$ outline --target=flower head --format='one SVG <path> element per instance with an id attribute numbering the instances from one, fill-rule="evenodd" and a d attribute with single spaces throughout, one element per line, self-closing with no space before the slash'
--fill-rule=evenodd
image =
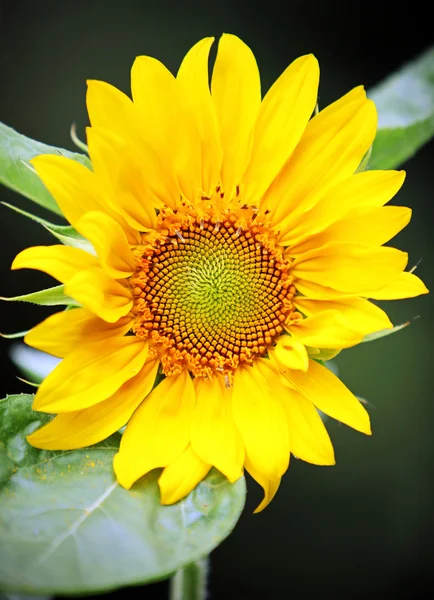
<path id="1" fill-rule="evenodd" d="M 159 481 L 163 503 L 173 503 L 189 493 L 214 465 L 231 481 L 239 479 L 245 467 L 265 491 L 261 509 L 273 498 L 292 455 L 318 465 L 334 465 L 334 449 L 317 409 L 365 434 L 371 433 L 368 413 L 351 392 L 320 361 L 358 343 L 368 334 L 392 326 L 385 312 L 370 301 L 411 297 L 428 291 L 415 275 L 406 271 L 407 254 L 384 245 L 410 221 L 409 208 L 385 206 L 405 181 L 403 171 L 356 171 L 375 138 L 377 119 L 375 106 L 360 86 L 312 117 L 317 101 L 319 66 L 312 54 L 293 61 L 261 101 L 259 72 L 251 50 L 235 36 L 223 35 L 220 42 L 209 88 L 208 57 L 213 38 L 199 41 L 185 57 L 175 78 L 157 59 L 137 57 L 132 69 L 132 99 L 104 82 L 89 81 L 87 103 L 91 124 L 86 133 L 93 170 L 62 156 L 39 155 L 31 163 L 71 224 L 84 238 L 81 247 L 57 246 L 27 248 L 16 257 L 12 267 L 40 269 L 58 279 L 80 307 L 51 316 L 26 334 L 27 344 L 64 359 L 39 387 L 33 408 L 58 415 L 28 438 L 33 445 L 48 449 L 73 449 L 98 442 L 128 423 L 113 467 L 120 483 L 127 488 L 152 469 L 163 468 Z"/>

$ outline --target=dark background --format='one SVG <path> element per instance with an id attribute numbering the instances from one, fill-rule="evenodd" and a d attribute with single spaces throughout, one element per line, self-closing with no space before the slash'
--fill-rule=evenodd
<path id="1" fill-rule="evenodd" d="M 212 555 L 210 598 L 220 599 L 307 598 L 429 597 L 432 580 L 433 428 L 432 362 L 433 300 L 428 297 L 389 303 L 386 307 L 396 324 L 420 315 L 413 325 L 397 335 L 344 352 L 337 360 L 342 378 L 356 394 L 369 399 L 374 433 L 370 439 L 334 422 L 327 423 L 337 453 L 337 467 L 316 467 L 294 460 L 274 501 L 261 515 L 251 515 L 261 493 L 251 481 L 246 509 L 234 532 Z M 73 149 L 69 136 L 69 125 L 76 120 L 82 138 L 87 121 L 85 107 L 85 79 L 92 78 L 106 80 L 128 92 L 130 66 L 138 53 L 157 57 L 175 71 L 185 53 L 199 38 L 224 32 L 235 33 L 251 46 L 259 62 L 264 92 L 292 60 L 303 53 L 314 52 L 321 64 L 320 107 L 327 105 L 354 86 L 362 83 L 368 88 L 433 43 L 428 4 L 418 0 L 406 3 L 327 1 L 202 2 L 115 0 L 17 2 L 1 1 L 0 44 L 1 120 L 27 135 L 50 144 Z M 411 206 L 415 212 L 410 226 L 393 241 L 395 246 L 409 251 L 411 265 L 422 259 L 418 272 L 432 290 L 434 258 L 433 227 L 434 143 L 430 143 L 405 165 L 408 180 L 394 203 Z M 2 250 L 0 258 L 1 296 L 30 292 L 50 282 L 48 277 L 28 271 L 9 273 L 9 266 L 15 254 L 26 246 L 53 242 L 37 225 L 3 208 L 0 213 Z M 47 308 L 8 304 L 1 307 L 0 331 L 18 331 L 29 327 L 48 315 Z M 12 342 L 1 342 L 1 393 L 29 390 L 15 378 L 17 372 L 6 355 Z M 167 598 L 166 582 L 115 594 L 138 593 L 144 598 Z M 0 198 L 30 209 L 31 203 L 2 188 Z"/>

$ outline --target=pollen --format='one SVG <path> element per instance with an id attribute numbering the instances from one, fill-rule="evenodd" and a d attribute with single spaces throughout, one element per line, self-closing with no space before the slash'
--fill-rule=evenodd
<path id="1" fill-rule="evenodd" d="M 137 272 L 129 279 L 134 296 L 134 334 L 149 340 L 151 354 L 160 359 L 164 373 L 169 376 L 187 368 L 193 375 L 209 378 L 217 373 L 224 374 L 230 382 L 239 363 L 252 363 L 256 357 L 264 356 L 282 332 L 284 323 L 294 311 L 292 301 L 295 291 L 292 281 L 289 261 L 284 259 L 258 214 L 240 209 L 236 212 L 227 212 L 220 218 L 187 214 L 160 214 L 157 234 L 143 236 L 143 246 L 136 248 Z"/>

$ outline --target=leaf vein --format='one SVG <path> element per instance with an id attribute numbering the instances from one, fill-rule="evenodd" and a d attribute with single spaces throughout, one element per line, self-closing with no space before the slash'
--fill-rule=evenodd
<path id="1" fill-rule="evenodd" d="M 109 497 L 119 484 L 115 481 L 90 505 L 83 510 L 83 514 L 74 521 L 73 524 L 55 538 L 50 544 L 47 549 L 39 558 L 36 563 L 36 566 L 38 566 L 47 560 L 67 538 L 71 536 L 75 538 L 75 534 L 79 528 L 105 500 Z"/>

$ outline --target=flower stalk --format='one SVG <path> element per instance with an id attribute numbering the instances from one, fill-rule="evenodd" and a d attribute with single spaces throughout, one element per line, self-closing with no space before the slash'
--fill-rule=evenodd
<path id="1" fill-rule="evenodd" d="M 207 556 L 185 566 L 184 568 L 178 570 L 170 580 L 170 591 L 169 596 L 170 600 L 206 600 L 207 577 L 209 568 L 209 557 Z"/>

